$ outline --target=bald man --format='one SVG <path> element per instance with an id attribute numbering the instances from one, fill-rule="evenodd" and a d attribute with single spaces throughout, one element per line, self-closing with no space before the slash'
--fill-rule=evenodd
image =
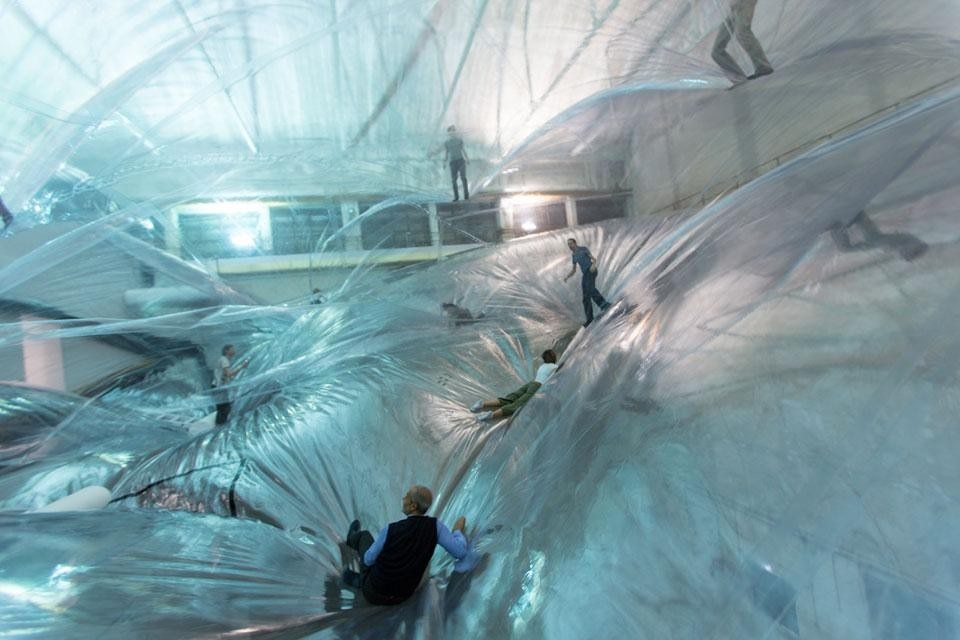
<path id="1" fill-rule="evenodd" d="M 459 561 L 464 561 L 469 555 L 469 544 L 463 532 L 466 522 L 463 516 L 457 518 L 452 531 L 437 519 L 426 515 L 433 500 L 432 492 L 427 487 L 416 485 L 409 489 L 402 499 L 402 510 L 407 518 L 382 527 L 375 540 L 369 531 L 360 531 L 360 520 L 354 520 L 349 529 L 346 544 L 357 551 L 363 560 L 362 574 L 347 570 L 343 571 L 343 579 L 350 587 L 361 588 L 366 601 L 376 605 L 398 605 L 411 596 L 418 586 L 438 544 Z"/>

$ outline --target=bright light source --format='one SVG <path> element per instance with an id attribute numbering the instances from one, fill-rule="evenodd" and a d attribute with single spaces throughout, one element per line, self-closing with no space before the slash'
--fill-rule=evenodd
<path id="1" fill-rule="evenodd" d="M 256 213 L 269 213 L 269 207 L 261 202 L 252 200 L 241 200 L 239 201 L 225 201 L 197 202 L 182 206 L 177 209 L 180 214 L 202 213 L 207 214 L 221 214 L 226 215 Z"/>
<path id="2" fill-rule="evenodd" d="M 526 194 L 521 194 L 501 199 L 501 208 L 510 209 L 517 207 L 525 207 L 543 204 L 550 202 L 556 201 L 556 197 L 536 195 Z"/>
<path id="3" fill-rule="evenodd" d="M 151 219 L 144 219 L 139 222 L 140 225 L 144 228 L 148 230 L 154 230 L 155 226 Z"/>
<path id="4" fill-rule="evenodd" d="M 534 231 L 538 228 L 535 223 L 529 220 L 523 222 L 521 226 L 522 230 L 529 233 Z"/>
<path id="5" fill-rule="evenodd" d="M 248 231 L 238 230 L 240 231 L 235 231 L 230 234 L 230 241 L 233 246 L 240 249 L 247 249 L 255 247 L 256 244 L 254 236 Z"/>

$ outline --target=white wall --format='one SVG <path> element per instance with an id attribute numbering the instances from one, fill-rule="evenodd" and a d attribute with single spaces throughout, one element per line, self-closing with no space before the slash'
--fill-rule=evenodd
<path id="1" fill-rule="evenodd" d="M 691 91 L 685 96 L 676 92 L 653 92 L 638 98 L 626 183 L 633 191 L 635 212 L 644 213 L 694 206 L 748 181 L 826 140 L 826 136 L 857 128 L 862 122 L 891 112 L 910 96 L 922 93 L 956 75 L 956 67 L 950 60 L 928 61 L 920 68 L 890 66 L 889 72 L 831 73 L 832 66 L 844 64 L 843 53 L 835 57 L 795 62 L 765 78 L 748 82 L 729 91 L 715 89 Z"/>
<path id="2" fill-rule="evenodd" d="M 34 386 L 75 392 L 118 372 L 147 363 L 148 359 L 139 354 L 87 337 L 60 338 L 55 335 L 58 325 L 57 321 L 31 316 L 16 316 L 9 314 L 1 314 L 0 324 L 6 324 L 8 328 L 18 326 L 25 332 L 17 337 L 11 332 L 5 345 L 0 348 L 0 381 L 20 382 Z"/>

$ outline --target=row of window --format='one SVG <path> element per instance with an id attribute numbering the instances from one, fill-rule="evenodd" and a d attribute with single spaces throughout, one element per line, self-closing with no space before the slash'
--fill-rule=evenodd
<path id="1" fill-rule="evenodd" d="M 341 233 L 343 222 L 339 203 L 274 206 L 266 214 L 255 211 L 224 214 L 215 212 L 180 214 L 178 220 L 182 255 L 207 259 L 267 255 L 286 255 L 336 251 L 357 247 L 349 243 L 347 234 Z M 497 201 L 480 201 L 436 204 L 439 241 L 445 245 L 501 242 L 503 237 L 502 218 L 514 237 L 531 233 L 561 229 L 567 226 L 566 206 L 562 199 L 509 206 L 509 215 L 503 218 Z M 376 203 L 360 203 L 359 247 L 365 250 L 431 246 L 433 242 L 428 207 L 415 205 L 397 205 L 363 217 Z M 584 224 L 625 216 L 626 196 L 584 197 L 576 201 L 578 223 Z"/>

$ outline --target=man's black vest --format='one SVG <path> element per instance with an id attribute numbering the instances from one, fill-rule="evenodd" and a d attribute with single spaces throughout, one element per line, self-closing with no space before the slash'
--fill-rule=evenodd
<path id="1" fill-rule="evenodd" d="M 391 604 L 400 602 L 410 597 L 418 586 L 435 550 L 437 543 L 437 522 L 435 518 L 426 516 L 409 516 L 404 520 L 390 523 L 384 546 L 364 582 L 364 593 L 373 604 Z"/>

